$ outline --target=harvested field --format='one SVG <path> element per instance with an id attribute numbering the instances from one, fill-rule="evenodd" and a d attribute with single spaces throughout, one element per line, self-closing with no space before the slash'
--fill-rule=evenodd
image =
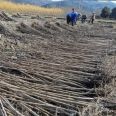
<path id="1" fill-rule="evenodd" d="M 0 59 L 0 116 L 116 116 L 116 91 L 115 78 L 116 74 L 115 72 L 116 68 L 115 55 L 116 36 L 115 29 L 108 26 L 106 26 L 110 24 L 97 22 L 93 25 L 85 24 L 83 25 L 79 24 L 73 27 L 65 23 L 65 21 L 55 18 L 44 18 L 42 17 L 36 18 L 36 16 L 27 16 L 20 14 L 16 14 L 19 16 L 12 16 L 10 21 L 2 20 L 0 24 L 0 54 L 1 52 Z"/>

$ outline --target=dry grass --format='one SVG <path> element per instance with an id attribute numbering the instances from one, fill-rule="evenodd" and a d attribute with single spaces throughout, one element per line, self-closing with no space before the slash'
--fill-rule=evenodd
<path id="1" fill-rule="evenodd" d="M 26 4 L 16 4 L 14 3 L 1 0 L 0 1 L 0 9 L 3 10 L 13 12 L 23 12 L 24 14 L 24 12 L 28 13 L 32 12 L 30 13 L 38 13 L 44 15 L 59 15 L 63 14 L 63 10 L 58 8 L 44 8 L 37 6 Z"/>
<path id="2" fill-rule="evenodd" d="M 77 26 L 72 27 L 59 20 L 48 19 L 46 18 L 34 20 L 27 15 L 26 17 L 16 18 L 12 18 L 16 21 L 1 21 L 0 28 L 1 32 L 0 43 L 0 51 L 1 55 L 0 60 L 1 65 L 0 68 L 0 109 L 4 115 L 13 116 L 11 115 L 18 116 L 39 116 L 77 116 L 115 116 L 115 105 L 116 107 L 115 98 L 116 92 L 114 88 L 115 80 L 110 83 L 105 81 L 109 80 L 106 78 L 111 76 L 109 72 L 114 72 L 111 67 L 115 63 L 114 58 L 115 52 L 109 44 L 113 45 L 111 39 L 115 39 L 115 33 L 110 33 L 116 31 L 105 24 L 100 24 L 96 22 L 94 25 L 84 25 L 80 24 Z M 2 13 L 3 18 L 7 19 L 5 13 Z"/>

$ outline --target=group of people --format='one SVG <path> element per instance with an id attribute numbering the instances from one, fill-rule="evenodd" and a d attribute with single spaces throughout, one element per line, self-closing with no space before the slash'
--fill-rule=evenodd
<path id="1" fill-rule="evenodd" d="M 77 21 L 81 18 L 81 22 L 84 23 L 86 22 L 87 18 L 87 16 L 85 15 L 81 15 L 80 13 L 76 12 L 74 8 L 72 8 L 72 12 L 67 14 L 66 18 L 67 22 L 67 24 L 71 24 L 73 27 L 75 25 Z M 93 24 L 95 20 L 95 13 L 92 13 L 91 17 L 90 18 L 89 23 Z"/>
<path id="2" fill-rule="evenodd" d="M 70 24 L 70 22 L 72 26 L 75 25 L 80 16 L 80 14 L 76 12 L 75 12 L 74 8 L 73 8 L 71 13 L 68 13 L 66 18 L 67 20 L 67 24 Z"/>

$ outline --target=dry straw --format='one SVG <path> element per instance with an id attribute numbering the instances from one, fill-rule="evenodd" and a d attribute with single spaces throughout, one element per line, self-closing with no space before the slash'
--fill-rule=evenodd
<path id="1" fill-rule="evenodd" d="M 29 13 L 27 12 L 31 13 L 29 12 L 34 13 L 44 14 L 43 15 L 45 14 L 50 15 L 59 15 L 63 14 L 63 10 L 59 8 L 45 8 L 37 6 L 26 4 L 17 4 L 10 2 L 5 1 L 1 1 L 0 5 L 0 9 L 3 10 L 13 12 L 24 12 Z"/>

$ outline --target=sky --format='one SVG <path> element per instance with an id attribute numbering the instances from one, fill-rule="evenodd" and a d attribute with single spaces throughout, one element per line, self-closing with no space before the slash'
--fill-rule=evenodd
<path id="1" fill-rule="evenodd" d="M 106 2 L 109 0 L 100 0 L 98 1 Z M 61 0 L 51 0 L 54 1 L 63 1 Z M 114 2 L 113 0 L 110 2 L 115 3 L 116 3 L 116 0 Z"/>
<path id="2" fill-rule="evenodd" d="M 111 1 L 114 3 L 116 3 L 116 1 Z"/>
<path id="3" fill-rule="evenodd" d="M 51 0 L 54 1 L 63 1 L 61 0 Z"/>

